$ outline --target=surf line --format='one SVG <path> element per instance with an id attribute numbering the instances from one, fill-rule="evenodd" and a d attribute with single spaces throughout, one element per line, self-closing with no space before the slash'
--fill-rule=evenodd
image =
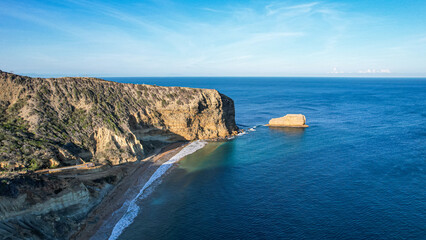
<path id="1" fill-rule="evenodd" d="M 149 187 L 158 179 L 167 172 L 168 169 L 173 166 L 173 164 L 177 162 L 184 157 L 193 153 L 207 145 L 207 142 L 198 140 L 191 143 L 185 147 L 178 153 L 160 166 L 158 168 L 144 185 L 136 196 L 136 197 L 131 200 L 128 205 L 127 210 L 121 218 L 115 225 L 108 240 L 114 240 L 118 238 L 124 230 L 126 228 L 132 223 L 138 214 L 140 209 L 136 202 L 144 194 L 145 190 Z"/>
<path id="2" fill-rule="evenodd" d="M 257 126 L 258 127 L 264 126 L 266 125 L 257 125 L 253 126 L 253 127 L 246 130 L 242 129 L 242 131 L 238 133 L 238 134 L 227 138 L 227 140 L 231 140 L 237 138 L 235 137 L 239 137 L 247 134 L 250 132 L 252 132 L 256 131 Z"/>

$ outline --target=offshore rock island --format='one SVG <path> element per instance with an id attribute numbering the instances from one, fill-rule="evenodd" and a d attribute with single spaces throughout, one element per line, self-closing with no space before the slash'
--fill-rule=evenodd
<path id="1" fill-rule="evenodd" d="M 309 126 L 305 124 L 306 122 L 306 118 L 304 115 L 300 114 L 288 114 L 284 116 L 279 118 L 272 118 L 267 125 L 267 126 L 272 127 L 292 127 L 305 128 Z"/>
<path id="2" fill-rule="evenodd" d="M 81 231 L 85 227 L 83 223 L 91 210 L 100 203 L 119 184 L 126 186 L 121 180 L 135 174 L 148 174 L 151 165 L 161 162 L 172 155 L 188 141 L 203 139 L 222 139 L 237 133 L 238 129 L 235 123 L 235 113 L 233 100 L 215 90 L 178 87 L 164 87 L 139 84 L 127 84 L 112 82 L 94 78 L 33 78 L 0 71 L 0 166 L 2 179 L 0 185 L 0 235 L 6 238 L 59 239 L 74 237 L 77 231 Z M 66 168 L 75 165 L 82 166 L 81 168 Z"/>

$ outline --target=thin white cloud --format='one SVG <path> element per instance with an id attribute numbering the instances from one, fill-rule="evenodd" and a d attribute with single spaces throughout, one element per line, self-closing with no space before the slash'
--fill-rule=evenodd
<path id="1" fill-rule="evenodd" d="M 295 9 L 306 8 L 310 8 L 319 4 L 319 2 L 313 2 L 311 3 L 303 4 L 295 5 L 287 7 L 285 8 L 288 9 Z"/>
<path id="2" fill-rule="evenodd" d="M 200 9 L 202 10 L 215 13 L 229 13 L 229 12 L 221 10 L 211 8 L 205 7 L 201 8 Z"/>
<path id="3" fill-rule="evenodd" d="M 315 6 L 319 4 L 319 2 L 311 2 L 313 3 L 301 4 L 289 6 L 285 3 L 273 3 L 266 6 L 265 5 L 266 13 L 269 16 L 277 14 L 288 13 L 292 14 L 296 13 L 297 14 L 310 12 L 313 8 Z"/>
<path id="4" fill-rule="evenodd" d="M 377 69 L 371 68 L 373 69 L 359 70 L 358 73 L 363 74 L 388 74 L 392 72 L 388 69 Z"/>
<path id="5" fill-rule="evenodd" d="M 253 44 L 261 42 L 270 41 L 276 39 L 290 37 L 297 37 L 304 36 L 304 33 L 302 32 L 268 32 L 264 33 L 259 33 L 253 34 L 251 38 L 248 39 L 243 41 L 243 42 L 247 44 L 248 43 Z M 241 41 L 240 44 L 242 43 Z"/>
<path id="6" fill-rule="evenodd" d="M 51 5 L 39 2 L 27 7 L 22 2 L 10 1 L 8 5 L 0 1 L 0 17 L 8 17 L 24 22 L 25 29 L 1 28 L 2 36 L 20 36 L 12 32 L 24 32 L 28 26 L 44 30 L 44 35 L 31 32 L 28 36 L 37 40 L 37 36 L 45 37 L 52 33 L 52 40 L 47 43 L 23 43 L 21 47 L 13 44 L 0 46 L 1 55 L 10 57 L 0 57 L 0 64 L 7 64 L 19 71 L 18 67 L 49 72 L 53 66 L 57 71 L 80 72 L 106 72 L 130 75 L 202 75 L 214 74 L 243 75 L 286 75 L 327 74 L 387 74 L 401 71 L 399 65 L 390 63 L 387 59 L 398 59 L 402 64 L 405 60 L 400 56 L 413 57 L 406 53 L 414 53 L 419 55 L 416 67 L 425 61 L 421 55 L 426 39 L 423 33 L 408 37 L 410 41 L 400 41 L 385 47 L 396 46 L 386 52 L 381 45 L 370 51 L 373 48 L 359 41 L 362 27 L 369 27 L 373 19 L 345 7 L 350 5 L 324 0 L 292 5 L 287 1 L 276 2 L 259 6 L 258 2 L 243 6 L 238 4 L 215 5 L 211 4 L 194 6 L 175 1 L 171 4 L 166 0 L 160 3 L 156 0 L 134 3 L 109 3 L 101 1 L 67 0 L 58 5 Z M 376 66 L 387 66 L 383 70 Z M 15 39 L 9 38 L 7 44 Z"/>
<path id="7" fill-rule="evenodd" d="M 424 38 L 420 38 L 419 41 L 421 43 L 426 43 L 426 37 L 422 37 Z"/>

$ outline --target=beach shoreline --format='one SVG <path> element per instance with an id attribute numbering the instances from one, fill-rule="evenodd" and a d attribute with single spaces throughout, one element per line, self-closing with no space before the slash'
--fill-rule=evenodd
<path id="1" fill-rule="evenodd" d="M 134 169 L 117 184 L 113 188 L 102 200 L 99 204 L 92 209 L 83 221 L 79 230 L 71 236 L 71 239 L 105 239 L 109 238 L 114 226 L 120 219 L 123 214 L 114 214 L 121 209 L 126 202 L 136 197 L 140 189 L 148 182 L 150 178 L 160 166 L 168 161 L 191 143 L 173 143 L 161 149 L 158 153 L 148 157 L 141 161 L 140 162 L 132 163 Z"/>

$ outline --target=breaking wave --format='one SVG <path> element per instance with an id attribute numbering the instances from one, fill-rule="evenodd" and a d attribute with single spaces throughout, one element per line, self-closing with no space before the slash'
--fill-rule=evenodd
<path id="1" fill-rule="evenodd" d="M 165 173 L 171 166 L 182 158 L 193 153 L 202 148 L 208 143 L 204 141 L 194 141 L 185 147 L 178 153 L 159 167 L 141 189 L 135 198 L 126 204 L 127 206 L 127 210 L 121 218 L 115 225 L 109 238 L 109 240 L 115 240 L 120 236 L 124 229 L 128 227 L 134 220 L 138 214 L 140 209 L 136 202 L 142 197 L 146 197 L 145 193 L 148 187 L 149 187 Z"/>

